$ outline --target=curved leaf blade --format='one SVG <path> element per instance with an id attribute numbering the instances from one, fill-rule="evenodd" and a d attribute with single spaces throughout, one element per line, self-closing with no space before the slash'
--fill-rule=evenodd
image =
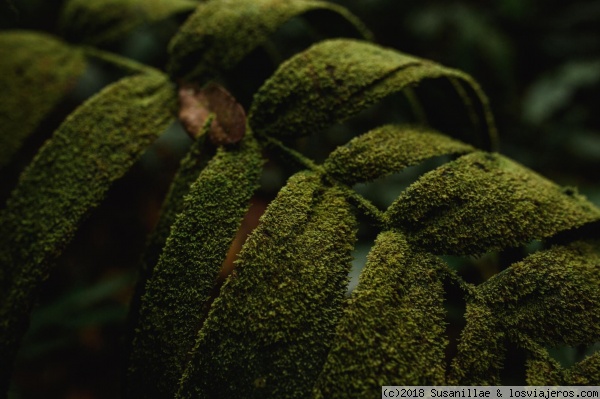
<path id="1" fill-rule="evenodd" d="M 413 252 L 401 233 L 387 231 L 379 235 L 372 250 L 368 256 L 366 266 L 341 319 L 326 363 L 313 391 L 316 398 L 362 398 L 373 397 L 380 393 L 382 385 L 445 385 L 445 368 L 444 351 L 447 341 L 445 337 L 443 298 L 444 293 L 440 272 L 440 260 L 430 255 Z"/>
<path id="2" fill-rule="evenodd" d="M 231 69 L 253 50 L 263 43 L 282 25 L 291 18 L 313 10 L 326 10 L 340 15 L 355 27 L 359 33 L 366 37 L 372 36 L 359 20 L 344 8 L 324 1 L 302 0 L 216 0 L 200 4 L 194 13 L 181 28 L 170 44 L 170 52 L 171 56 L 169 68 L 171 75 L 189 80 L 203 81 Z"/>
<path id="3" fill-rule="evenodd" d="M 117 43 L 125 36 L 141 25 L 159 21 L 178 14 L 192 11 L 198 3 L 191 0 L 97 0 L 93 1 L 79 0 L 68 0 L 63 8 L 60 19 L 61 29 L 66 36 L 85 44 L 100 46 Z"/>
<path id="4" fill-rule="evenodd" d="M 0 369 L 2 383 L 6 383 L 19 339 L 27 326 L 28 314 L 33 304 L 38 287 L 47 277 L 53 261 L 70 240 L 87 213 L 101 201 L 112 182 L 124 174 L 145 149 L 171 122 L 175 106 L 175 93 L 163 75 L 142 75 L 125 78 L 109 86 L 83 104 L 65 120 L 23 173 L 5 208 L 0 211 L 0 292 L 2 296 L 0 303 L 0 356 L 3 360 Z"/>
<path id="5" fill-rule="evenodd" d="M 357 40 L 335 39 L 320 42 L 283 63 L 275 73 L 256 94 L 249 115 L 250 124 L 256 133 L 278 138 L 298 137 L 314 133 L 333 123 L 340 122 L 377 102 L 387 96 L 412 86 L 425 79 L 443 78 L 457 79 L 470 86 L 476 94 L 487 118 L 489 135 L 485 140 L 487 147 L 495 147 L 495 130 L 485 95 L 471 77 L 462 72 L 442 66 L 433 62 Z"/>
<path id="6" fill-rule="evenodd" d="M 193 356 L 184 375 L 178 397 L 185 398 L 216 397 L 307 397 L 326 358 L 345 294 L 356 225 L 352 211 L 340 189 L 324 187 L 318 174 L 302 172 L 292 177 L 267 209 L 258 227 L 251 235 L 241 251 L 235 275 L 230 277 L 222 288 L 220 297 L 216 299 L 198 338 Z"/>
<path id="7" fill-rule="evenodd" d="M 86 62 L 81 50 L 71 47 L 55 38 L 46 34 L 22 31 L 5 31 L 0 34 L 0 73 L 3 77 L 0 83 L 0 168 L 8 163 L 21 147 L 29 135 L 33 133 L 43 119 L 54 109 L 73 87 L 85 70 Z"/>
<path id="8" fill-rule="evenodd" d="M 547 250 L 533 254 L 500 273 L 492 277 L 477 288 L 480 293 L 507 331 L 526 335 L 539 344 L 548 345 L 592 343 L 600 340 L 600 252 L 600 246 L 580 241 L 565 245 L 557 245 Z"/>
<path id="9" fill-rule="evenodd" d="M 504 344 L 504 334 L 499 325 L 499 321 L 490 309 L 476 300 L 467 300 L 465 316 L 466 324 L 462 331 L 457 350 L 457 354 L 451 363 L 448 378 L 448 385 L 500 385 L 500 371 L 502 367 L 506 352 Z"/>
<path id="10" fill-rule="evenodd" d="M 353 139 L 345 145 L 339 147 L 331 153 L 324 164 L 327 173 L 337 180 L 351 186 L 357 183 L 368 182 L 400 171 L 407 167 L 416 165 L 427 159 L 442 155 L 463 154 L 475 151 L 474 147 L 456 140 L 432 130 L 419 127 L 396 125 L 386 125 L 373 130 Z"/>
<path id="11" fill-rule="evenodd" d="M 428 251 L 440 254 L 467 255 L 522 245 L 532 240 L 550 237 L 561 231 L 572 229 L 600 219 L 600 210 L 583 197 L 562 188 L 509 159 L 498 154 L 475 152 L 461 157 L 425 174 L 408 188 L 387 210 L 386 217 L 391 225 L 403 229 L 412 243 Z"/>
<path id="12" fill-rule="evenodd" d="M 600 352 L 596 352 L 575 365 L 567 371 L 567 380 L 569 385 L 598 385 L 600 382 Z"/>
<path id="13" fill-rule="evenodd" d="M 205 313 L 204 305 L 210 297 L 223 262 L 249 205 L 250 199 L 258 185 L 262 164 L 261 149 L 252 137 L 247 137 L 238 148 L 227 150 L 221 148 L 192 185 L 185 199 L 182 211 L 177 217 L 159 261 L 146 287 L 134 340 L 129 373 L 129 391 L 131 398 L 174 397 L 190 351 L 194 345 L 195 339 Z"/>

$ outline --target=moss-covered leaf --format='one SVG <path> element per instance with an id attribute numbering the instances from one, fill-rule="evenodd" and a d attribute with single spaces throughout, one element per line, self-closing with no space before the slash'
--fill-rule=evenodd
<path id="1" fill-rule="evenodd" d="M 567 383 L 571 385 L 600 385 L 600 352 L 596 352 L 576 364 L 567 371 Z"/>
<path id="2" fill-rule="evenodd" d="M 441 261 L 433 256 L 412 251 L 401 233 L 387 231 L 380 234 L 369 256 L 358 285 L 354 291 L 341 320 L 326 363 L 315 387 L 315 398 L 371 398 L 380 393 L 382 385 L 443 385 L 445 381 L 444 349 L 446 345 L 444 320 L 443 291 L 439 266 Z"/>
<path id="3" fill-rule="evenodd" d="M 325 1 L 303 0 L 215 0 L 202 3 L 181 28 L 170 44 L 171 59 L 169 69 L 172 76 L 203 81 L 208 78 L 216 76 L 232 68 L 254 49 L 268 40 L 269 36 L 291 18 L 313 10 L 324 10 L 339 14 L 356 27 L 359 32 L 366 36 L 370 35 L 359 20 L 342 7 Z"/>
<path id="4" fill-rule="evenodd" d="M 371 181 L 390 174 L 399 172 L 408 166 L 412 166 L 432 157 L 451 154 L 464 154 L 475 150 L 472 146 L 453 139 L 440 133 L 419 127 L 396 125 L 385 125 L 355 138 L 345 145 L 339 147 L 332 152 L 324 164 L 325 169 L 334 178 L 349 185 L 357 183 Z"/>
<path id="5" fill-rule="evenodd" d="M 600 340 L 600 262 L 600 247 L 591 243 L 575 242 L 567 245 L 557 245 L 547 250 L 533 254 L 500 273 L 494 276 L 478 287 L 478 290 L 508 333 L 512 331 L 527 335 L 535 342 L 546 345 L 593 343 Z"/>
<path id="6" fill-rule="evenodd" d="M 506 351 L 504 344 L 504 334 L 492 312 L 489 308 L 477 301 L 468 301 L 465 314 L 466 324 L 462 331 L 457 350 L 457 354 L 451 363 L 448 378 L 448 385 L 500 385 L 500 375 Z"/>
<path id="7" fill-rule="evenodd" d="M 555 359 L 551 358 L 548 352 L 545 348 L 535 345 L 526 345 L 528 348 L 528 357 L 525 363 L 525 374 L 527 385 L 566 385 L 565 380 L 565 373 L 561 366 Z"/>
<path id="8" fill-rule="evenodd" d="M 99 46 L 117 43 L 125 36 L 141 25 L 159 21 L 180 13 L 190 12 L 199 4 L 191 0 L 96 0 L 92 1 L 82 0 L 68 0 L 63 8 L 60 22 L 63 33 L 68 37 L 82 43 Z"/>
<path id="9" fill-rule="evenodd" d="M 409 235 L 409 240 L 427 251 L 439 254 L 474 254 L 524 244 L 532 240 L 550 237 L 561 231 L 572 229 L 600 219 L 600 210 L 581 196 L 569 190 L 565 190 L 528 169 L 498 154 L 478 152 L 463 156 L 424 175 L 407 189 L 388 209 L 386 216 L 391 224 L 405 230 Z"/>
<path id="10" fill-rule="evenodd" d="M 258 183 L 262 164 L 260 148 L 252 137 L 248 137 L 238 148 L 227 150 L 221 148 L 192 185 L 183 205 L 183 210 L 177 217 L 159 261 L 147 285 L 141 308 L 138 327 L 134 340 L 130 371 L 130 396 L 138 398 L 155 397 L 156 393 L 163 397 L 174 397 L 189 352 L 192 348 L 205 311 L 203 304 L 209 299 L 218 274 Z"/>
<path id="11" fill-rule="evenodd" d="M 28 136 L 37 128 L 40 123 L 59 103 L 73 87 L 85 69 L 86 63 L 81 50 L 74 48 L 47 34 L 23 31 L 5 31 L 0 34 L 0 91 L 0 167 L 5 165 L 19 149 Z"/>
<path id="12" fill-rule="evenodd" d="M 171 122 L 175 104 L 175 92 L 163 75 L 150 74 L 125 78 L 109 86 L 86 102 L 70 115 L 38 153 L 31 165 L 24 171 L 16 188 L 7 202 L 6 208 L 0 211 L 0 304 L 0 356 L 3 360 L 0 367 L 0 378 L 7 378 L 18 342 L 27 325 L 28 315 L 40 283 L 47 278 L 51 264 L 70 240 L 81 222 L 91 209 L 99 204 L 113 181 L 123 175 L 144 150 Z"/>
<path id="13" fill-rule="evenodd" d="M 459 71 L 444 67 L 431 61 L 421 59 L 368 43 L 349 39 L 335 39 L 318 43 L 283 63 L 272 77 L 264 84 L 256 95 L 250 113 L 250 124 L 257 133 L 279 138 L 303 136 L 314 133 L 333 123 L 341 121 L 372 105 L 383 98 L 418 83 L 424 79 L 444 77 L 461 81 L 471 87 L 477 95 L 488 119 L 489 136 L 483 139 L 486 147 L 493 147 L 495 143 L 495 132 L 487 104 L 487 100 L 477 84 L 467 75 Z"/>
<path id="14" fill-rule="evenodd" d="M 355 221 L 350 207 L 338 189 L 324 187 L 319 175 L 303 172 L 292 177 L 276 198 L 269 206 L 258 227 L 251 235 L 241 251 L 236 271 L 225 283 L 201 331 L 190 363 L 182 381 L 179 398 L 225 397 L 267 398 L 272 397 L 307 397 L 326 358 L 345 295 L 352 248 L 355 240 Z"/>

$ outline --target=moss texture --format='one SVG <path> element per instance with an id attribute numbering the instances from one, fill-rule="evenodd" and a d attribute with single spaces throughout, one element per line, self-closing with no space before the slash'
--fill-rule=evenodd
<path id="1" fill-rule="evenodd" d="M 0 91 L 0 168 L 10 161 L 26 139 L 37 128 L 39 124 L 60 102 L 74 86 L 86 68 L 86 62 L 81 50 L 69 46 L 58 39 L 46 34 L 23 31 L 5 31 L 0 34 Z"/>
<path id="2" fill-rule="evenodd" d="M 291 18 L 313 10 L 323 10 L 339 14 L 356 27 L 357 31 L 364 36 L 370 37 L 370 34 L 360 21 L 344 8 L 324 1 L 302 0 L 225 0 L 221 1 L 209 1 L 201 4 L 180 29 L 170 44 L 170 62 L 169 69 L 172 76 L 183 77 L 187 80 L 204 81 L 231 69 L 255 48 L 267 41 L 270 35 Z"/>
<path id="3" fill-rule="evenodd" d="M 249 114 L 250 124 L 256 133 L 279 138 L 298 137 L 314 133 L 334 123 L 340 122 L 374 104 L 387 96 L 414 85 L 424 79 L 439 78 L 455 78 L 472 87 L 479 95 L 478 99 L 488 116 L 487 100 L 474 81 L 467 75 L 459 71 L 444 67 L 433 62 L 357 40 L 343 39 L 334 39 L 320 42 L 282 64 L 272 77 L 268 79 L 255 96 Z M 492 121 L 488 118 L 488 132 L 483 133 L 483 141 L 488 149 L 495 146 L 496 134 Z"/>
<path id="4" fill-rule="evenodd" d="M 140 312 L 139 322 L 134 339 L 129 376 L 130 398 L 174 397 L 188 353 L 192 348 L 205 311 L 204 305 L 210 297 L 219 271 L 248 206 L 260 176 L 262 162 L 260 148 L 250 135 L 241 143 L 239 148 L 226 150 L 221 148 L 190 188 L 183 204 L 183 209 L 176 219 L 159 261 L 146 287 Z"/>
<path id="5" fill-rule="evenodd" d="M 530 170 L 498 154 L 478 152 L 463 156 L 424 175 L 407 189 L 389 208 L 386 215 L 390 224 L 406 231 L 411 242 L 428 251 L 439 254 L 453 254 L 458 255 L 475 254 L 525 244 L 532 240 L 550 237 L 561 231 L 572 229 L 600 219 L 600 211 L 582 196 L 561 188 Z"/>
<path id="6" fill-rule="evenodd" d="M 423 127 L 396 125 L 385 125 L 353 139 L 346 144 L 333 151 L 324 163 L 324 167 L 330 176 L 350 186 L 359 183 L 371 181 L 401 171 L 407 167 L 416 165 L 430 158 L 443 155 L 458 154 L 463 154 L 475 151 L 474 147 L 451 138 L 442 134 Z"/>
<path id="7" fill-rule="evenodd" d="M 292 177 L 263 215 L 260 225 L 251 235 L 241 251 L 236 271 L 224 285 L 200 333 L 192 359 L 184 376 L 178 398 L 229 397 L 263 398 L 268 397 L 290 398 L 305 397 L 312 387 L 326 358 L 341 311 L 341 305 L 345 293 L 356 226 L 350 207 L 337 189 L 324 187 L 318 175 L 311 173 L 301 173 Z"/>
<path id="8" fill-rule="evenodd" d="M 193 11 L 198 2 L 190 0 L 96 0 L 92 1 L 80 0 L 69 0 L 63 7 L 61 15 L 61 29 L 64 35 L 80 43 L 98 46 L 104 46 L 118 43 L 140 26 L 162 20 L 174 15 Z"/>
<path id="9" fill-rule="evenodd" d="M 600 249 L 597 242 L 578 241 L 565 245 L 558 245 L 532 255 L 494 276 L 474 289 L 474 294 L 467 299 L 466 326 L 461 335 L 458 354 L 453 361 L 450 376 L 450 383 L 464 385 L 500 384 L 499 373 L 505 356 L 504 341 L 511 341 L 527 351 L 529 358 L 527 362 L 527 382 L 532 385 L 570 384 L 598 379 L 596 354 L 573 366 L 572 370 L 562 370 L 559 364 L 548 355 L 545 346 L 588 344 L 596 342 L 600 339 Z"/>
<path id="10" fill-rule="evenodd" d="M 370 36 L 360 22 L 343 8 L 318 0 L 213 0 L 207 1 L 69 0 L 62 13 L 63 33 L 82 42 L 98 46 L 112 45 L 141 26 L 196 9 L 170 43 L 169 73 L 180 86 L 180 117 L 193 122 L 192 136 L 202 132 L 183 162 L 164 204 L 162 216 L 143 257 L 141 284 L 132 306 L 132 347 L 126 391 L 133 398 L 229 398 L 379 397 L 382 384 L 499 385 L 509 343 L 526 353 L 526 377 L 529 384 L 600 384 L 600 355 L 596 353 L 566 369 L 550 356 L 549 347 L 600 342 L 600 245 L 597 236 L 600 210 L 573 190 L 564 189 L 499 154 L 483 151 L 425 127 L 386 125 L 367 132 L 332 152 L 321 166 L 287 144 L 345 120 L 390 95 L 403 91 L 419 115 L 418 91 L 412 89 L 425 79 L 447 79 L 462 99 L 475 126 L 482 130 L 473 145 L 494 151 L 497 136 L 486 97 L 471 76 L 432 62 L 358 40 L 338 39 L 321 42 L 284 62 L 255 94 L 247 119 L 233 96 L 204 92 L 205 101 L 185 102 L 210 78 L 227 80 L 229 71 L 258 46 L 268 46 L 272 35 L 290 19 L 315 10 L 343 17 L 361 34 Z M 166 74 L 91 46 L 77 50 L 41 33 L 7 32 L 0 34 L 0 71 L 6 74 L 0 95 L 0 167 L 10 159 L 26 137 L 65 95 L 86 66 L 82 53 L 115 65 L 131 75 L 105 88 L 69 116 L 24 172 L 0 216 L 0 394 L 6 391 L 16 350 L 41 283 L 48 277 L 53 262 L 72 238 L 83 219 L 101 201 L 113 181 L 123 175 L 177 113 L 176 91 Z M 258 184 L 265 148 L 300 169 L 279 192 L 243 246 L 234 269 L 212 304 L 217 276 Z M 541 249 L 477 285 L 468 283 L 436 255 L 473 255 L 523 246 L 536 239 L 543 240 Z M 455 159 L 420 177 L 384 212 L 350 188 L 445 154 Z M 466 301 L 465 322 L 454 359 L 445 359 L 444 282 L 451 281 Z M 355 291 L 347 298 L 347 284 L 359 217 L 380 232 Z M 208 129 L 217 121 L 225 136 L 217 136 Z M 228 134 L 229 122 L 241 130 Z"/>
<path id="11" fill-rule="evenodd" d="M 600 339 L 600 266 L 600 246 L 585 242 L 575 242 L 568 245 L 555 246 L 545 251 L 533 254 L 522 261 L 514 264 L 506 270 L 494 276 L 478 287 L 478 291 L 507 331 L 517 331 L 528 336 L 537 343 L 553 346 L 563 344 L 572 345 L 593 343 Z"/>
<path id="12" fill-rule="evenodd" d="M 444 316 L 441 260 L 427 254 L 416 252 L 409 247 L 404 236 L 397 232 L 387 231 L 379 235 L 369 256 L 358 285 L 353 292 L 340 323 L 325 365 L 315 386 L 314 398 L 372 398 L 382 385 L 443 385 L 445 381 L 445 367 L 444 350 L 446 345 Z"/>
<path id="13" fill-rule="evenodd" d="M 5 208 L 0 211 L 0 236 L 4 238 L 0 243 L 0 268 L 2 272 L 0 283 L 2 298 L 0 312 L 0 356 L 3 360 L 0 376 L 7 377 L 20 338 L 27 326 L 27 318 L 40 283 L 47 278 L 52 262 L 71 239 L 82 220 L 102 199 L 113 181 L 123 175 L 144 150 L 171 123 L 176 94 L 162 75 L 142 75 L 125 78 L 109 86 L 86 102 L 70 115 L 38 153 L 33 162 L 23 173 Z"/>

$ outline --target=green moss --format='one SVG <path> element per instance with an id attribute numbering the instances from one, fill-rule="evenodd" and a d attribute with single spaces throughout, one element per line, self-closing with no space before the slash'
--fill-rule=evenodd
<path id="1" fill-rule="evenodd" d="M 193 80 L 204 81 L 231 69 L 255 48 L 267 41 L 270 35 L 291 18 L 313 10 L 325 10 L 339 14 L 356 27 L 359 33 L 369 37 L 370 33 L 364 27 L 361 22 L 344 8 L 334 4 L 322 1 L 304 0 L 213 0 L 200 5 L 194 13 L 181 28 L 170 44 L 170 52 L 171 56 L 169 69 L 172 76 Z"/>
<path id="2" fill-rule="evenodd" d="M 351 186 L 357 183 L 371 181 L 400 171 L 409 166 L 416 165 L 429 158 L 442 155 L 467 153 L 475 150 L 472 146 L 457 141 L 437 132 L 420 127 L 416 127 L 397 125 L 385 125 L 353 139 L 345 145 L 339 147 L 331 153 L 324 164 L 325 169 L 335 179 Z"/>
<path id="3" fill-rule="evenodd" d="M 153 231 L 148 238 L 144 252 L 141 258 L 140 267 L 134 293 L 130 303 L 128 318 L 128 327 L 125 342 L 128 353 L 130 355 L 135 326 L 139 323 L 139 315 L 142 297 L 145 293 L 146 285 L 156 265 L 178 214 L 183 210 L 184 200 L 189 192 L 191 186 L 197 179 L 200 173 L 213 154 L 210 147 L 206 145 L 205 134 L 193 142 L 188 152 L 181 161 L 179 168 L 171 184 L 162 205 L 159 219 Z M 208 131 L 211 124 L 207 124 L 204 129 Z"/>
<path id="4" fill-rule="evenodd" d="M 159 219 L 155 228 L 148 240 L 144 255 L 142 269 L 142 273 L 149 276 L 153 268 L 156 264 L 166 242 L 177 215 L 183 210 L 185 197 L 189 194 L 190 187 L 197 179 L 202 170 L 206 165 L 208 161 L 208 157 L 213 155 L 210 147 L 206 144 L 205 135 L 194 141 L 188 152 L 181 161 L 179 168 L 169 188 L 168 192 L 162 205 Z M 207 131 L 210 126 L 206 126 Z"/>
<path id="5" fill-rule="evenodd" d="M 583 197 L 573 193 L 565 193 L 560 187 L 522 166 L 500 155 L 478 152 L 463 156 L 424 175 L 407 189 L 388 209 L 386 216 L 390 224 L 406 231 L 411 242 L 426 250 L 438 254 L 474 254 L 524 244 L 532 240 L 550 237 L 559 232 L 575 228 L 600 219 L 600 211 Z"/>
<path id="6" fill-rule="evenodd" d="M 532 353 L 531 353 L 526 361 L 526 381 L 528 385 L 536 385 L 540 386 L 549 385 L 566 385 L 564 378 L 564 372 L 557 361 L 551 358 L 546 350 L 542 348 L 539 348 Z"/>
<path id="7" fill-rule="evenodd" d="M 281 138 L 302 136 L 314 133 L 333 123 L 340 122 L 379 101 L 388 95 L 399 92 L 425 79 L 436 78 L 455 78 L 472 87 L 477 92 L 477 85 L 468 75 L 432 62 L 357 40 L 336 39 L 321 42 L 283 63 L 271 78 L 267 80 L 255 96 L 249 115 L 250 124 L 258 134 Z M 495 142 L 495 128 L 489 125 L 489 137 L 484 138 L 487 147 L 493 147 Z M 487 101 L 481 93 L 479 100 L 484 110 L 487 106 Z"/>
<path id="8" fill-rule="evenodd" d="M 250 199 L 257 186 L 262 164 L 260 148 L 251 136 L 243 141 L 240 148 L 227 150 L 221 148 L 192 185 L 183 204 L 183 210 L 177 217 L 159 261 L 147 285 L 141 308 L 138 327 L 134 338 L 129 377 L 129 395 L 136 398 L 173 397 L 205 312 L 204 305 L 209 298 L 228 250 L 247 210 Z"/>
<path id="9" fill-rule="evenodd" d="M 70 115 L 38 153 L 34 160 L 23 173 L 5 208 L 0 211 L 0 267 L 3 271 L 0 292 L 2 296 L 0 311 L 0 356 L 3 360 L 0 369 L 1 378 L 7 378 L 18 342 L 27 325 L 27 318 L 40 283 L 47 278 L 52 262 L 71 239 L 82 220 L 102 199 L 113 181 L 123 175 L 144 150 L 171 122 L 176 95 L 163 75 L 142 75 L 125 78 L 109 86 L 86 102 Z"/>
<path id="10" fill-rule="evenodd" d="M 318 175 L 311 173 L 300 173 L 292 177 L 263 215 L 260 225 L 251 235 L 241 251 L 235 274 L 228 279 L 214 303 L 200 334 L 191 360 L 184 376 L 178 398 L 225 397 L 265 398 L 269 397 L 288 398 L 307 397 L 326 358 L 340 313 L 346 287 L 356 226 L 350 207 L 338 189 L 324 187 Z"/>
<path id="11" fill-rule="evenodd" d="M 81 50 L 71 47 L 49 35 L 24 31 L 5 31 L 0 34 L 0 91 L 0 168 L 10 161 L 30 134 L 37 128 L 40 123 L 59 103 L 73 87 L 85 69 L 86 63 Z"/>
<path id="12" fill-rule="evenodd" d="M 507 332 L 513 331 L 526 335 L 536 342 L 545 345 L 550 345 L 592 343 L 600 339 L 600 261 L 600 247 L 587 242 L 576 242 L 566 245 L 557 245 L 545 251 L 536 253 L 496 275 L 478 287 L 479 292 Z"/>
<path id="13" fill-rule="evenodd" d="M 468 298 L 465 316 L 466 324 L 462 331 L 455 358 L 452 361 L 448 377 L 448 385 L 500 385 L 500 378 L 499 373 L 503 365 L 506 350 L 504 346 L 504 334 L 499 327 L 498 322 L 491 310 L 473 298 Z"/>
<path id="14" fill-rule="evenodd" d="M 443 385 L 445 381 L 445 369 L 444 350 L 446 345 L 443 302 L 443 290 L 440 273 L 440 260 L 430 255 L 412 251 L 402 234 L 389 231 L 380 234 L 368 258 L 366 266 L 360 277 L 360 281 L 349 302 L 337 330 L 327 361 L 315 387 L 314 396 L 318 398 L 372 398 L 380 394 L 382 385 Z"/>
<path id="15" fill-rule="evenodd" d="M 190 0 L 96 0 L 92 1 L 80 0 L 68 0 L 63 8 L 60 21 L 61 30 L 67 37 L 82 43 L 99 46 L 103 46 L 119 43 L 126 36 L 142 25 L 162 20 L 174 15 L 191 11 L 197 6 L 197 2 Z"/>
<path id="16" fill-rule="evenodd" d="M 582 361 L 574 365 L 567 373 L 567 383 L 571 385 L 600 385 L 600 352 L 596 352 Z"/>

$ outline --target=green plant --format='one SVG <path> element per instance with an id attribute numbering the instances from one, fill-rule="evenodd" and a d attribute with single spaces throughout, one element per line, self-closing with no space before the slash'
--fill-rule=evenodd
<path id="1" fill-rule="evenodd" d="M 81 75 L 89 58 L 115 65 L 126 75 L 90 98 L 68 116 L 25 169 L 0 214 L 1 388 L 6 392 L 14 359 L 41 284 L 85 217 L 102 201 L 112 182 L 121 177 L 178 115 L 193 140 L 164 202 L 161 217 L 148 242 L 140 267 L 140 281 L 131 308 L 130 360 L 126 389 L 129 397 L 377 397 L 381 385 L 499 384 L 508 343 L 526 352 L 526 379 L 531 384 L 597 384 L 600 380 L 600 355 L 595 353 L 567 369 L 549 356 L 549 346 L 594 344 L 600 335 L 600 256 L 597 233 L 600 210 L 571 188 L 562 188 L 495 151 L 497 138 L 487 99 L 476 82 L 465 73 L 370 43 L 369 31 L 344 8 L 325 2 L 263 0 L 161 1 L 105 0 L 101 2 L 67 1 L 61 19 L 64 36 L 80 40 L 79 47 L 41 33 L 9 30 L 0 34 L 0 69 L 3 73 L 0 167 L 9 163 L 23 143 Z M 170 41 L 168 73 L 106 51 L 118 38 L 142 25 L 194 10 Z M 246 77 L 259 46 L 275 61 L 288 56 L 277 41 L 287 22 L 304 14 L 314 27 L 331 28 L 325 21 L 341 17 L 340 31 L 364 38 L 321 40 L 283 61 L 264 83 Z M 267 208 L 257 228 L 247 238 L 222 288 L 216 279 L 259 184 L 266 158 L 278 160 L 295 172 Z M 347 125 L 344 134 L 357 136 L 341 146 L 328 143 L 337 132 L 328 129 L 399 93 L 403 93 L 415 116 L 410 124 L 389 123 L 358 135 Z M 524 246 L 543 239 L 542 248 L 500 270 L 486 270 L 491 277 L 480 284 L 468 283 L 451 265 L 450 256 L 480 255 Z M 353 187 L 389 176 L 434 158 L 444 163 L 419 177 L 382 211 Z M 465 324 L 454 357 L 446 360 L 445 286 L 455 286 L 466 303 Z M 355 291 L 347 298 L 347 281 L 360 221 L 379 232 Z M 467 110 L 449 135 L 436 131 L 426 120 L 439 109 L 458 104 Z M 317 133 L 323 136 L 322 146 L 337 147 L 321 162 L 311 158 L 311 148 L 298 140 Z M 453 99 L 449 104 L 419 90 L 433 79 Z M 36 96 L 22 89 L 34 85 Z"/>

